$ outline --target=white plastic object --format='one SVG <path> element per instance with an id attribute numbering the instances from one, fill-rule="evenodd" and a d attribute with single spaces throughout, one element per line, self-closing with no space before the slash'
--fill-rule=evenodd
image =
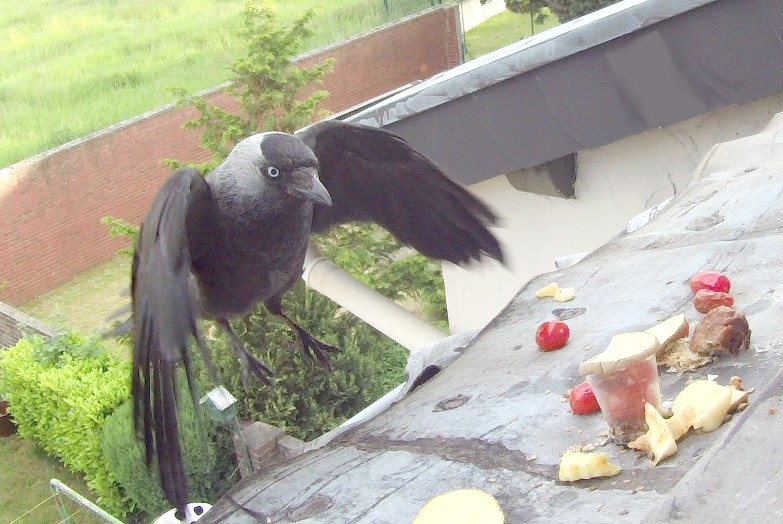
<path id="1" fill-rule="evenodd" d="M 207 503 L 189 503 L 186 508 L 186 515 L 181 519 L 178 518 L 177 511 L 176 509 L 172 509 L 166 512 L 154 520 L 152 524 L 181 524 L 185 523 L 189 524 L 199 520 L 213 507 Z"/>

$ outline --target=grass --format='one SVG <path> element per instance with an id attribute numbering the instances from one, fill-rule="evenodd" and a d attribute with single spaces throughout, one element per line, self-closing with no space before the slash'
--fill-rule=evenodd
<path id="1" fill-rule="evenodd" d="M 467 49 L 466 58 L 475 58 L 543 31 L 559 24 L 557 17 L 545 8 L 546 17 L 542 23 L 534 23 L 533 27 L 534 31 L 531 31 L 530 18 L 528 14 L 517 14 L 509 11 L 505 11 L 489 19 L 483 23 L 466 32 L 465 41 Z"/>
<path id="2" fill-rule="evenodd" d="M 227 67 L 245 48 L 236 34 L 245 0 L 78 0 L 67 2 L 56 0 L 39 0 L 28 2 L 6 2 L 0 13 L 0 120 L 0 168 L 173 101 L 169 87 L 181 87 L 194 91 L 208 88 L 229 79 Z M 406 14 L 430 7 L 429 0 L 391 0 L 389 15 L 384 10 L 382 0 L 300 0 L 296 2 L 276 0 L 271 2 L 281 22 L 288 23 L 298 18 L 309 8 L 314 8 L 316 33 L 306 45 L 311 49 L 366 30 Z"/>
<path id="3" fill-rule="evenodd" d="M 49 456 L 34 444 L 17 436 L 0 437 L 0 462 L 3 472 L 0 478 L 0 523 L 9 524 L 18 520 L 18 524 L 47 524 L 58 523 L 62 520 L 56 508 L 54 500 L 48 500 L 51 495 L 48 483 L 50 479 L 56 478 L 84 496 L 91 497 L 83 480 L 67 470 L 55 459 Z M 69 522 L 80 523 L 98 523 L 103 522 L 82 510 Z M 62 497 L 66 510 L 70 516 L 81 508 L 69 499 Z M 40 506 L 29 513 L 24 514 L 42 502 Z"/>
<path id="4" fill-rule="evenodd" d="M 63 285 L 20 306 L 20 310 L 50 326 L 61 331 L 77 328 L 83 335 L 103 332 L 112 327 L 113 322 L 112 315 L 129 303 L 130 268 L 131 260 L 129 256 L 120 254 L 113 259 L 75 277 Z M 123 356 L 127 355 L 127 348 L 112 339 L 106 339 L 105 344 L 110 350 Z M 128 316 L 123 315 L 120 320 Z"/>
<path id="5" fill-rule="evenodd" d="M 111 326 L 110 315 L 129 302 L 128 290 L 130 283 L 130 272 L 131 258 L 126 255 L 118 255 L 111 260 L 75 277 L 65 284 L 24 304 L 20 309 L 29 315 L 55 328 L 62 329 L 77 328 L 83 333 L 88 334 L 98 331 L 102 331 Z"/>

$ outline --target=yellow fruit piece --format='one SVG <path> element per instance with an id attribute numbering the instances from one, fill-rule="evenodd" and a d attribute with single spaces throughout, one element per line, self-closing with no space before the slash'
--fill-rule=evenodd
<path id="1" fill-rule="evenodd" d="M 648 427 L 648 431 L 643 435 L 628 443 L 629 448 L 641 451 L 646 452 L 655 465 L 665 458 L 673 455 L 677 452 L 676 437 L 672 434 L 670 422 L 672 419 L 666 420 L 662 417 L 655 407 L 648 403 L 645 403 L 645 421 Z M 677 431 L 681 432 L 680 436 L 686 432 L 690 428 L 690 423 L 686 424 L 683 431 L 679 418 L 674 425 Z"/>
<path id="2" fill-rule="evenodd" d="M 554 297 L 556 292 L 560 288 L 556 282 L 552 282 L 541 288 L 535 292 L 535 296 L 539 298 Z"/>
<path id="3" fill-rule="evenodd" d="M 648 453 L 655 466 L 663 459 L 673 455 L 677 452 L 677 445 L 666 422 L 657 410 L 650 403 L 645 403 L 645 421 L 649 427 L 648 432 L 650 444 L 650 449 Z"/>
<path id="4" fill-rule="evenodd" d="M 605 477 L 617 475 L 622 468 L 609 462 L 605 453 L 589 453 L 572 450 L 567 450 L 560 461 L 559 476 L 560 481 L 569 482 L 598 477 Z"/>
<path id="5" fill-rule="evenodd" d="M 692 422 L 696 415 L 692 408 L 688 407 L 684 412 L 664 420 L 674 441 L 678 441 L 687 433 L 691 426 Z M 652 449 L 650 432 L 649 431 L 633 441 L 627 443 L 628 447 L 634 449 L 645 452 L 650 453 Z M 649 422 L 646 420 L 648 427 L 649 429 Z"/>
<path id="6" fill-rule="evenodd" d="M 673 437 L 676 441 L 678 440 L 687 433 L 697 415 L 696 409 L 692 406 L 684 406 L 679 412 L 668 419 L 665 420 Z"/>
<path id="7" fill-rule="evenodd" d="M 576 292 L 575 288 L 571 287 L 567 288 L 558 288 L 553 297 L 553 300 L 559 302 L 564 302 L 569 301 L 575 298 Z"/>
<path id="8" fill-rule="evenodd" d="M 704 380 L 697 380 L 684 388 L 677 396 L 672 405 L 672 411 L 675 417 L 685 412 L 689 407 L 695 414 L 692 423 L 693 428 L 709 432 L 715 430 L 721 425 L 732 403 L 732 396 L 733 388 L 722 386 L 712 381 Z"/>
<path id="9" fill-rule="evenodd" d="M 627 446 L 632 449 L 649 453 L 651 449 L 650 440 L 650 436 L 649 432 L 648 432 L 627 443 Z"/>
<path id="10" fill-rule="evenodd" d="M 495 498 L 486 492 L 476 489 L 460 489 L 441 494 L 428 501 L 417 514 L 412 524 L 503 524 L 505 520 L 503 512 Z"/>

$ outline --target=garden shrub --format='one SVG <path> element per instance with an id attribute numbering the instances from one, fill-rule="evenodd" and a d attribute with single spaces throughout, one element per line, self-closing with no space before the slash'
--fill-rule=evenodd
<path id="1" fill-rule="evenodd" d="M 180 380 L 180 406 L 178 420 L 180 437 L 191 501 L 214 503 L 230 487 L 229 480 L 235 470 L 229 434 L 228 439 L 204 413 L 197 418 L 185 380 Z M 102 449 L 111 471 L 122 486 L 125 492 L 148 517 L 155 517 L 171 508 L 160 487 L 157 468 L 150 469 L 146 468 L 144 447 L 133 431 L 132 406 L 130 402 L 125 402 L 105 422 L 102 433 Z M 224 446 L 218 447 L 216 440 L 222 438 Z"/>
<path id="2" fill-rule="evenodd" d="M 97 339 L 83 337 L 74 331 L 52 339 L 35 336 L 27 336 L 0 354 L 0 389 L 8 393 L 9 411 L 13 414 L 20 436 L 36 440 L 46 452 L 56 457 L 71 471 L 83 474 L 89 488 L 98 498 L 97 503 L 112 515 L 122 517 L 132 510 L 132 503 L 126 498 L 104 459 L 100 443 L 100 429 L 104 421 L 129 395 L 129 365 L 104 350 Z"/>
<path id="3" fill-rule="evenodd" d="M 322 341 L 340 348 L 342 352 L 328 356 L 333 370 L 329 373 L 319 362 L 312 366 L 300 355 L 298 339 L 286 324 L 260 306 L 250 315 L 231 323 L 244 345 L 274 370 L 273 387 L 267 387 L 251 376 L 244 386 L 241 365 L 228 348 L 223 336 L 209 341 L 215 365 L 222 378 L 222 383 L 238 398 L 241 418 L 263 421 L 282 428 L 299 439 L 310 440 L 333 428 L 403 381 L 403 369 L 408 355 L 403 348 L 341 308 L 329 299 L 309 290 L 300 281 L 283 299 L 283 309 L 292 319 Z"/>
<path id="4" fill-rule="evenodd" d="M 323 255 L 350 273 L 353 277 L 387 297 L 401 303 L 414 302 L 425 317 L 447 332 L 447 316 L 444 285 L 440 263 L 427 258 L 404 245 L 380 226 L 369 223 L 351 223 L 334 228 L 326 235 L 316 235 L 316 242 Z"/>

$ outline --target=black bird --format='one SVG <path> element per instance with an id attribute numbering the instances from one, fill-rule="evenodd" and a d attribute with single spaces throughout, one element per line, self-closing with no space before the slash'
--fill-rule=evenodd
<path id="1" fill-rule="evenodd" d="M 497 220 L 490 210 L 399 137 L 381 129 L 331 120 L 318 123 L 293 135 L 277 132 L 258 133 L 239 142 L 221 165 L 204 178 L 190 168 L 179 169 L 163 184 L 142 224 L 133 259 L 131 287 L 134 340 L 132 387 L 135 430 L 143 436 L 148 467 L 157 459 L 162 488 L 169 503 L 183 512 L 188 500 L 176 418 L 176 369 L 183 366 L 195 401 L 196 396 L 188 344 L 192 335 L 207 359 L 209 353 L 196 325 L 199 318 L 214 319 L 227 333 L 233 350 L 251 371 L 267 383 L 271 370 L 247 352 L 228 324 L 229 319 L 246 313 L 259 303 L 288 322 L 299 333 L 306 356 L 329 364 L 324 352 L 333 351 L 286 317 L 281 309 L 281 297 L 300 278 L 310 233 L 325 231 L 337 224 L 356 220 L 376 222 L 424 255 L 457 263 L 488 256 L 502 261 L 501 248 L 487 227 Z"/>

